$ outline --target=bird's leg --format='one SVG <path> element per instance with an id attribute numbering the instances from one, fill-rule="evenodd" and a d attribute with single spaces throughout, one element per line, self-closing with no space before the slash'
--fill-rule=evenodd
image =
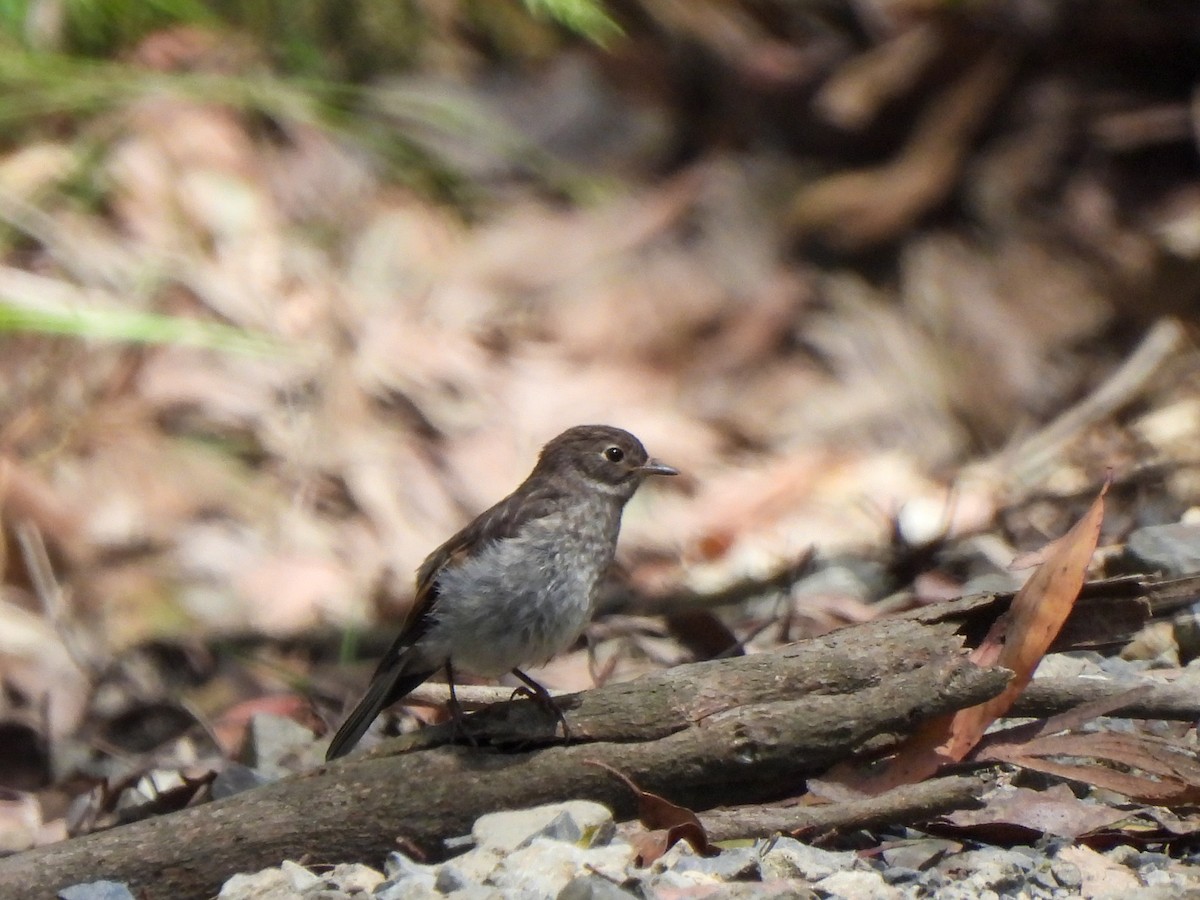
<path id="1" fill-rule="evenodd" d="M 444 666 L 445 674 L 449 690 L 450 698 L 448 703 L 448 707 L 452 718 L 455 722 L 461 722 L 463 711 L 456 694 L 454 674 L 452 663 L 448 659 Z"/>
<path id="2" fill-rule="evenodd" d="M 545 687 L 517 668 L 512 668 L 511 673 L 524 683 L 514 690 L 513 696 L 524 696 L 532 700 L 547 711 L 553 714 L 562 727 L 565 742 L 570 740 L 570 729 L 562 710 Z"/>
<path id="3" fill-rule="evenodd" d="M 455 737 L 461 736 L 466 738 L 467 742 L 474 747 L 478 746 L 476 740 L 469 732 L 465 725 L 464 716 L 464 711 L 456 696 L 454 673 L 451 661 L 447 660 L 444 667 L 447 683 L 449 688 L 450 698 L 447 705 L 451 716 Z"/>

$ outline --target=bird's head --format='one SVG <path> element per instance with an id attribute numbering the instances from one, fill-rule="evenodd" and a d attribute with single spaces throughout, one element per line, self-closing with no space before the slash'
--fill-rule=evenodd
<path id="1" fill-rule="evenodd" d="M 619 428 L 603 425 L 583 425 L 570 428 L 547 443 L 540 454 L 535 473 L 541 472 L 559 477 L 582 478 L 605 493 L 630 497 L 644 478 L 651 475 L 678 475 L 677 470 L 650 457 L 641 442 L 629 432 Z"/>

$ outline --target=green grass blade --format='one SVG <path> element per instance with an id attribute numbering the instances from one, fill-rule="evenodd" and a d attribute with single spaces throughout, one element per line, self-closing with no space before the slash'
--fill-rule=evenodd
<path id="1" fill-rule="evenodd" d="M 277 355 L 286 352 L 286 346 L 271 336 L 222 324 L 150 313 L 107 310 L 57 310 L 35 309 L 0 299 L 0 332 L 21 332 L 74 337 L 83 339 L 132 343 L 184 345 L 257 356 Z"/>

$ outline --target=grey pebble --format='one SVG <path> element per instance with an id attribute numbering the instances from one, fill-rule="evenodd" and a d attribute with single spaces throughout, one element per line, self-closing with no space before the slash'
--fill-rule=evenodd
<path id="1" fill-rule="evenodd" d="M 1138 868 L 1143 871 L 1150 871 L 1169 868 L 1173 866 L 1175 862 L 1171 857 L 1165 854 L 1157 852 L 1146 851 L 1139 854 Z"/>
<path id="2" fill-rule="evenodd" d="M 61 900 L 135 900 L 134 896 L 124 883 L 106 880 L 99 880 L 91 882 L 77 884 L 61 889 L 56 896 Z"/>
<path id="3" fill-rule="evenodd" d="M 879 873 L 869 870 L 843 871 L 836 872 L 817 882 L 814 887 L 820 894 L 850 900 L 900 900 L 904 896 L 900 889 L 888 884 Z"/>
<path id="4" fill-rule="evenodd" d="M 1000 900 L 1000 896 L 995 890 L 979 890 L 974 886 L 965 882 L 948 884 L 937 891 L 935 895 L 938 900 Z"/>
<path id="5" fill-rule="evenodd" d="M 534 837 L 540 836 L 571 843 L 578 843 L 583 836 L 583 829 L 571 814 L 564 810 L 559 813 L 539 830 L 526 839 L 525 843 L 532 841 Z"/>
<path id="6" fill-rule="evenodd" d="M 1141 877 L 1147 887 L 1152 887 L 1172 885 L 1175 880 L 1172 873 L 1163 869 L 1142 870 Z"/>
<path id="7" fill-rule="evenodd" d="M 764 883 L 736 882 L 728 885 L 719 886 L 702 894 L 703 900 L 817 900 L 821 895 L 801 882 L 778 882 Z"/>
<path id="8" fill-rule="evenodd" d="M 1137 869 L 1139 862 L 1140 852 L 1132 846 L 1121 844 L 1114 847 L 1104 855 L 1112 862 L 1123 865 L 1133 869 Z"/>
<path id="9" fill-rule="evenodd" d="M 386 878 L 391 882 L 401 883 L 410 881 L 427 883 L 432 887 L 437 875 L 438 867 L 425 865 L 415 862 L 407 856 L 397 851 L 392 851 L 385 859 L 384 870 Z"/>
<path id="10" fill-rule="evenodd" d="M 682 841 L 644 870 L 633 867 L 634 849 L 625 839 L 612 837 L 612 815 L 599 804 L 558 804 L 520 813 L 501 813 L 473 829 L 475 848 L 439 865 L 423 865 L 400 853 L 391 853 L 385 863 L 386 876 L 365 865 L 343 865 L 318 875 L 291 861 L 263 872 L 232 877 L 221 890 L 220 900 L 430 900 L 452 895 L 456 900 L 615 900 L 702 897 L 713 900 L 766 900 L 770 898 L 845 900 L 1069 900 L 1078 896 L 1084 880 L 1077 864 L 1055 858 L 1062 842 L 1040 841 L 1035 846 L 985 847 L 961 852 L 961 843 L 931 838 L 918 831 L 899 832 L 905 839 L 863 859 L 851 851 L 829 851 L 786 836 L 726 848 L 712 857 L 703 857 Z M 1156 900 L 1179 896 L 1200 896 L 1200 871 L 1164 853 L 1117 846 L 1104 855 L 1138 874 L 1144 886 L 1124 893 L 1118 900 Z M 128 891 L 118 894 L 60 894 L 61 900 L 132 900 Z"/>
<path id="11" fill-rule="evenodd" d="M 880 872 L 885 881 L 898 886 L 922 884 L 924 873 L 916 869 L 899 866 L 889 866 Z"/>
<path id="12" fill-rule="evenodd" d="M 269 783 L 272 779 L 261 773 L 249 767 L 236 763 L 230 763 L 215 776 L 210 788 L 213 799 L 221 799 Z"/>
<path id="13" fill-rule="evenodd" d="M 470 882 L 457 867 L 450 863 L 446 863 L 439 867 L 434 883 L 435 890 L 443 894 L 448 894 L 457 890 L 465 889 Z"/>
<path id="14" fill-rule="evenodd" d="M 266 713 L 258 713 L 251 718 L 248 730 L 245 754 L 247 764 L 267 778 L 278 778 L 290 774 L 296 765 L 288 765 L 289 759 L 305 753 L 311 753 L 315 743 L 315 737 L 311 731 L 290 718 Z"/>
<path id="15" fill-rule="evenodd" d="M 1169 577 L 1176 577 L 1200 571 L 1200 526 L 1180 523 L 1140 527 L 1129 535 L 1125 550 L 1126 557 L 1138 572 L 1160 572 Z"/>
<path id="16" fill-rule="evenodd" d="M 497 812 L 483 815 L 473 824 L 472 833 L 477 847 L 491 848 L 504 852 L 515 850 L 541 836 L 573 842 L 583 839 L 588 840 L 587 847 L 603 844 L 611 840 L 615 828 L 611 811 L 601 804 L 590 801 L 570 801 L 521 810 Z M 573 834 L 579 837 L 559 837 Z"/>
<path id="17" fill-rule="evenodd" d="M 222 887 L 218 895 L 219 900 L 262 900 L 262 898 L 278 898 L 293 897 L 297 892 L 288 874 L 280 868 L 271 868 L 254 873 L 238 873 L 229 878 Z"/>
<path id="18" fill-rule="evenodd" d="M 358 893 L 369 895 L 385 880 L 385 876 L 378 871 L 366 865 L 355 863 L 335 865 L 322 879 L 325 886 L 334 888 L 341 892 L 351 894 Z"/>
<path id="19" fill-rule="evenodd" d="M 937 839 L 925 839 L 896 845 L 883 850 L 880 855 L 890 867 L 903 867 L 918 870 L 924 869 L 938 861 L 949 853 L 959 851 L 962 845 L 953 841 Z"/>
<path id="20" fill-rule="evenodd" d="M 970 885 L 979 890 L 993 890 L 1001 893 L 1014 891 L 1025 884 L 1027 873 L 1032 866 L 1032 860 L 1024 854 L 998 848 L 983 848 L 978 850 L 968 851 L 946 859 L 938 866 L 951 880 L 959 873 L 966 874 L 961 883 Z"/>
<path id="21" fill-rule="evenodd" d="M 674 867 L 678 871 L 698 871 L 712 876 L 722 881 L 735 881 L 758 880 L 760 876 L 760 855 L 754 847 L 735 847 L 721 850 L 718 855 L 709 857 L 701 856 L 682 856 Z"/>
<path id="22" fill-rule="evenodd" d="M 528 887 L 547 897 L 554 897 L 574 878 L 588 870 L 615 881 L 623 880 L 635 853 L 632 847 L 622 841 L 603 847 L 586 849 L 567 843 L 537 837 L 532 843 L 505 856 L 487 879 L 486 883 L 500 888 L 513 890 Z"/>
<path id="23" fill-rule="evenodd" d="M 817 881 L 839 871 L 857 868 L 861 864 L 853 852 L 834 852 L 812 847 L 790 837 L 780 837 L 773 841 L 762 853 L 760 866 L 764 880 L 798 878 L 811 882 Z"/>
<path id="24" fill-rule="evenodd" d="M 373 900 L 431 900 L 444 896 L 434 889 L 432 883 L 419 882 L 410 880 L 399 882 L 389 880 L 377 887 L 372 895 Z"/>
<path id="25" fill-rule="evenodd" d="M 710 892 L 716 887 L 716 883 L 705 878 L 696 872 L 686 873 L 675 871 L 674 868 L 652 873 L 647 877 L 640 879 L 639 889 L 643 895 L 651 900 L 660 896 L 685 896 L 702 891 Z"/>
<path id="26" fill-rule="evenodd" d="M 928 891 L 935 891 L 949 883 L 947 876 L 937 869 L 935 868 L 921 872 L 919 883 L 922 888 Z"/>
<path id="27" fill-rule="evenodd" d="M 1068 861 L 1055 859 L 1051 863 L 1051 871 L 1058 884 L 1066 888 L 1078 888 L 1082 883 L 1082 873 L 1077 864 Z"/>
<path id="28" fill-rule="evenodd" d="M 583 875 L 575 878 L 566 885 L 558 894 L 556 900 L 629 900 L 638 896 L 609 880 L 597 875 Z"/>
<path id="29" fill-rule="evenodd" d="M 1045 865 L 1037 867 L 1030 876 L 1031 884 L 1051 892 L 1060 886 L 1051 865 L 1048 861 Z"/>

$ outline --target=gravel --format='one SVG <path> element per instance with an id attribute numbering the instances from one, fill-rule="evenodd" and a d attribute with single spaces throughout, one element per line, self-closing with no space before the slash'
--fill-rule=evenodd
<path id="1" fill-rule="evenodd" d="M 607 808 L 591 802 L 577 801 L 482 816 L 468 837 L 449 843 L 466 851 L 440 864 L 427 865 L 394 851 L 383 863 L 383 872 L 359 863 L 314 871 L 291 860 L 257 873 L 235 875 L 222 886 L 218 900 L 430 900 L 450 896 L 460 900 L 624 900 L 628 898 L 832 898 L 851 900 L 1008 900 L 1057 900 L 1105 896 L 1104 884 L 1120 871 L 1120 900 L 1137 900 L 1200 895 L 1200 866 L 1160 853 L 1120 844 L 1101 854 L 1084 846 L 1054 843 L 1008 848 L 968 845 L 909 832 L 906 839 L 863 854 L 819 848 L 787 836 L 734 844 L 713 855 L 703 856 L 681 841 L 648 866 L 637 866 L 637 849 L 622 836 Z M 106 900 L 133 896 L 123 884 L 99 882 L 66 888 L 57 895 L 64 900 Z"/>

